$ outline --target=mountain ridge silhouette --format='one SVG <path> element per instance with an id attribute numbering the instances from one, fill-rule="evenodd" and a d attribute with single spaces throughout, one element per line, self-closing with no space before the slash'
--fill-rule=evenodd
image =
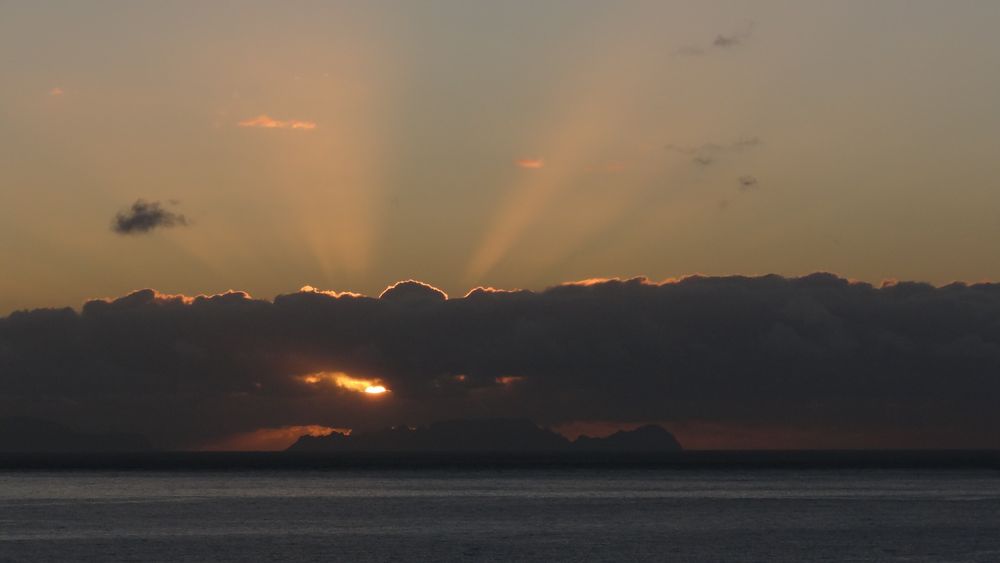
<path id="1" fill-rule="evenodd" d="M 335 433 L 324 436 L 302 436 L 285 451 L 303 453 L 375 452 L 484 453 L 627 453 L 680 452 L 683 448 L 672 434 L 658 425 L 646 425 L 631 431 L 621 431 L 604 438 L 581 437 L 574 441 L 525 419 L 494 418 L 488 419 L 448 420 L 435 422 L 423 427 L 411 428 L 403 425 L 347 435 Z"/>

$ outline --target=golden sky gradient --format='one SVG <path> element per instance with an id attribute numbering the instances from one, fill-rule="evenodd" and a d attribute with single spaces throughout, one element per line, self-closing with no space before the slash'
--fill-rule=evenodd
<path id="1" fill-rule="evenodd" d="M 353 2 L 0 2 L 0 315 L 22 308 L 71 305 L 144 287 L 191 295 L 239 288 L 261 298 L 310 286 L 376 295 L 396 279 L 422 279 L 456 296 L 475 286 L 538 288 L 573 279 L 644 275 L 657 280 L 691 273 L 799 275 L 820 269 L 871 282 L 892 278 L 944 282 L 1000 279 L 995 243 L 1000 239 L 1000 170 L 997 163 L 1000 85 L 996 64 L 1000 2 L 950 2 L 905 2 Z M 185 216 L 187 224 L 126 236 L 110 230 L 112 218 L 140 198 Z"/>

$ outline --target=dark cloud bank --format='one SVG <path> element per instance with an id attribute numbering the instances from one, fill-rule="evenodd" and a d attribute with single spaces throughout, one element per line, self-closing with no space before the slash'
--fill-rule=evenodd
<path id="1" fill-rule="evenodd" d="M 178 226 L 186 226 L 188 222 L 185 216 L 165 209 L 160 202 L 149 202 L 139 199 L 127 210 L 117 213 L 112 222 L 112 231 L 124 235 L 146 233 L 158 228 L 164 228 Z"/>
<path id="2" fill-rule="evenodd" d="M 377 298 L 306 291 L 277 297 L 272 303 L 236 293 L 190 299 L 143 290 L 112 301 L 90 301 L 81 309 L 25 310 L 0 319 L 0 412 L 55 420 L 91 432 L 140 431 L 161 447 L 191 447 L 259 428 L 309 424 L 356 428 L 485 416 L 527 417 L 545 425 L 579 421 L 662 422 L 669 428 L 697 421 L 724 429 L 761 428 L 865 436 L 863 444 L 915 446 L 1000 447 L 1000 284 L 933 286 L 902 282 L 879 288 L 821 273 L 799 278 L 695 277 L 657 285 L 638 279 L 554 287 L 540 292 L 476 290 L 464 298 L 448 299 L 437 290 L 408 281 Z M 318 372 L 345 372 L 357 378 L 379 378 L 392 392 L 375 397 L 304 379 Z"/>

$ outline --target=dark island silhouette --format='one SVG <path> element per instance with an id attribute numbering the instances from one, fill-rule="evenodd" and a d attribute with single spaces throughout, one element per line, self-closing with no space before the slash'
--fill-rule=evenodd
<path id="1" fill-rule="evenodd" d="M 556 467 L 627 468 L 652 467 L 737 469 L 768 468 L 822 469 L 841 468 L 977 468 L 1000 469 L 1000 453 L 996 450 L 787 450 L 741 451 L 683 450 L 671 433 L 659 426 L 649 425 L 599 438 L 583 436 L 573 441 L 524 419 L 451 420 L 419 428 L 398 427 L 318 437 L 304 436 L 285 451 L 167 451 L 153 449 L 141 434 L 84 433 L 44 419 L 0 417 L 0 470 L 52 470 L 56 469 L 189 471 L 304 470 L 451 468 L 521 468 Z"/>
<path id="2" fill-rule="evenodd" d="M 144 436 L 138 434 L 120 433 L 97 434 L 81 433 L 52 421 L 27 417 L 0 417 L 0 452 L 33 453 L 73 453 L 96 452 L 144 452 L 152 449 Z"/>
<path id="3" fill-rule="evenodd" d="M 347 435 L 336 433 L 325 436 L 302 436 L 285 451 L 299 453 L 519 453 L 534 454 L 565 453 L 647 453 L 680 452 L 682 448 L 672 434 L 660 426 L 646 425 L 631 431 L 620 431 L 604 438 L 581 437 L 572 442 L 558 433 L 540 427 L 526 419 L 476 419 L 435 422 L 425 427 L 412 428 L 401 426 Z"/>

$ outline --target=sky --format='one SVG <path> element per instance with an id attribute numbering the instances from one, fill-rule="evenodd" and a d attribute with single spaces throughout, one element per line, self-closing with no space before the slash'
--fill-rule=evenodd
<path id="1" fill-rule="evenodd" d="M 644 275 L 656 280 L 691 274 L 803 274 L 825 270 L 858 280 L 984 281 L 1000 277 L 993 244 L 1000 234 L 995 101 L 1000 95 L 995 26 L 1000 10 L 995 2 L 329 2 L 272 3 L 250 2 L 7 2 L 0 3 L 0 287 L 0 315 L 25 307 L 70 306 L 147 287 L 192 295 L 236 289 L 266 298 L 308 286 L 376 295 L 398 279 L 420 279 L 458 296 L 477 286 L 539 289 L 569 280 Z M 141 199 L 187 219 L 181 225 L 123 234 L 110 228 L 114 217 Z"/>
<path id="2" fill-rule="evenodd" d="M 719 447 L 995 444 L 973 429 L 1000 427 L 979 399 L 1000 396 L 1000 385 L 984 375 L 1000 364 L 996 289 L 987 282 L 999 279 L 1000 198 L 997 1 L 526 2 L 69 2 L 0 0 L 0 368 L 0 401 L 10 409 L 91 429 L 140 428 L 160 444 L 188 449 L 287 441 L 297 432 L 485 413 L 526 416 L 573 433 L 663 420 L 688 444 Z M 732 354 L 755 354 L 749 365 L 710 357 L 725 334 Z M 581 309 L 563 309 L 566 290 L 584 292 Z M 357 389 L 380 385 L 390 392 L 358 402 Z M 751 409 L 720 388 L 738 390 L 757 401 Z M 959 356 L 949 383 L 937 371 Z M 280 335 L 266 330 L 267 319 L 292 328 Z M 225 433 L 198 430 L 210 419 Z M 161 418 L 141 422 L 158 404 Z M 570 320 L 594 330 L 577 335 Z M 784 378 L 810 374 L 789 388 Z M 610 389 L 600 374 L 628 388 Z M 295 306 L 314 305 L 316 319 Z M 570 406 L 554 413 L 550 400 Z"/>

